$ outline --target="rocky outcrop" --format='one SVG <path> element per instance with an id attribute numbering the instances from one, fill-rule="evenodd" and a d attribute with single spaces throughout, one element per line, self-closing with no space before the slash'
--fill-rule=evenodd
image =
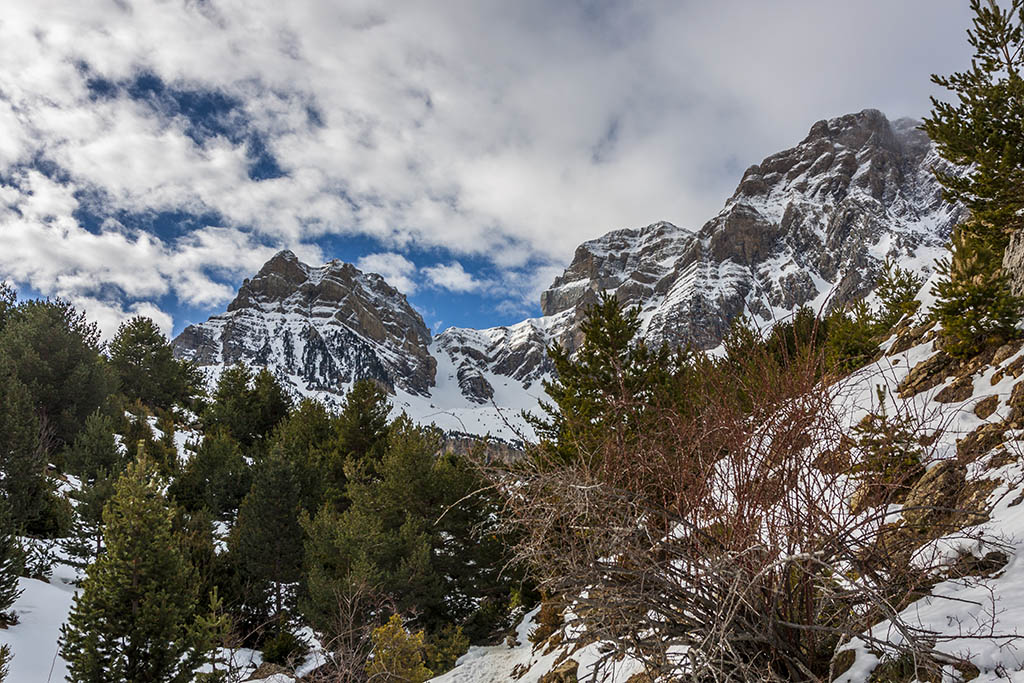
<path id="1" fill-rule="evenodd" d="M 706 349 L 718 345 L 736 316 L 745 312 L 764 326 L 804 305 L 819 307 L 845 304 L 869 291 L 886 255 L 930 267 L 963 211 L 944 203 L 931 169 L 944 166 L 925 134 L 910 120 L 889 121 L 879 111 L 867 110 L 815 124 L 804 141 L 749 168 L 723 210 L 696 232 L 665 223 L 614 232 L 579 246 L 568 269 L 542 294 L 541 303 L 545 316 L 572 311 L 574 320 L 603 291 L 613 292 L 620 300 L 643 308 L 644 334 L 650 343 L 693 344 Z M 573 326 L 561 332 L 560 341 L 570 347 L 577 342 Z"/>
<path id="2" fill-rule="evenodd" d="M 373 379 L 391 388 L 400 387 L 414 394 L 426 394 L 434 383 L 436 364 L 428 349 L 432 337 L 421 317 L 408 303 L 405 297 L 376 274 L 365 274 L 349 264 L 334 260 L 317 268 L 301 263 L 291 251 L 281 251 L 268 261 L 252 279 L 246 279 L 225 313 L 200 324 L 187 327 L 172 343 L 176 356 L 194 361 L 201 366 L 229 366 L 239 362 L 271 368 L 282 380 L 306 390 L 340 392 L 359 379 Z"/>
<path id="3" fill-rule="evenodd" d="M 1011 292 L 1017 296 L 1024 296 L 1024 231 L 1017 230 L 1011 236 L 1003 258 L 1003 270 L 1010 284 Z"/>

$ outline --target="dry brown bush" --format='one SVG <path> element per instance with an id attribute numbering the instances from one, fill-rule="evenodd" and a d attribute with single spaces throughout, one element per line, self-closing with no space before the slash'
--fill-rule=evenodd
<path id="1" fill-rule="evenodd" d="M 686 407 L 653 405 L 624 396 L 610 410 L 644 417 L 642 431 L 611 430 L 599 446 L 580 444 L 571 463 L 547 458 L 543 444 L 513 472 L 491 472 L 507 493 L 509 519 L 520 540 L 516 558 L 531 567 L 544 590 L 566 597 L 568 624 L 586 627 L 573 631 L 604 642 L 607 662 L 627 654 L 643 661 L 650 676 L 684 676 L 687 681 L 829 681 L 836 673 L 837 648 L 857 636 L 879 651 L 936 665 L 960 662 L 936 649 L 944 637 L 914 626 L 899 615 L 901 609 L 922 595 L 944 570 L 942 556 L 923 556 L 918 549 L 931 538 L 954 533 L 964 517 L 949 509 L 936 510 L 929 525 L 912 528 L 887 514 L 885 505 L 853 513 L 848 502 L 868 474 L 853 474 L 850 465 L 860 457 L 850 428 L 852 407 L 842 400 L 843 383 L 823 384 L 819 357 L 809 353 L 782 362 L 766 353 L 755 353 L 741 363 L 708 363 L 688 381 Z M 916 424 L 922 435 L 918 443 L 935 444 L 933 432 L 924 433 L 925 416 L 906 414 L 901 424 Z M 892 623 L 886 637 L 869 637 L 868 628 L 884 620 Z M 925 467 L 938 456 L 931 445 L 920 447 L 918 458 Z M 909 484 L 888 474 L 886 484 L 903 492 Z M 992 636 L 979 631 L 956 636 Z"/>

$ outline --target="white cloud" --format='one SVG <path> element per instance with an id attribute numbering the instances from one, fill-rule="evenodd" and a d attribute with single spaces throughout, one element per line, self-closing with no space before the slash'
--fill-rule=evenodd
<path id="1" fill-rule="evenodd" d="M 379 274 L 392 286 L 406 295 L 413 295 L 418 288 L 415 278 L 416 270 L 415 264 L 401 254 L 390 252 L 368 254 L 358 259 L 356 265 L 360 270 Z"/>
<path id="2" fill-rule="evenodd" d="M 478 292 L 491 285 L 488 281 L 478 279 L 464 269 L 461 263 L 456 261 L 446 265 L 440 264 L 423 268 L 422 271 L 430 283 L 436 287 L 458 293 Z"/>
<path id="3" fill-rule="evenodd" d="M 232 295 L 224 279 L 252 272 L 272 250 L 286 245 L 312 261 L 323 256 L 314 244 L 322 235 L 368 234 L 396 251 L 412 246 L 483 257 L 502 270 L 567 262 L 578 243 L 616 228 L 667 220 L 695 229 L 721 206 L 746 166 L 801 139 L 814 120 L 874 106 L 894 116 L 926 113 L 930 72 L 945 73 L 966 66 L 968 10 L 960 0 L 874 0 L 843 5 L 810 0 L 618 3 L 476 2 L 437 3 L 222 0 L 212 3 L 34 1 L 6 6 L 0 29 L 0 175 L 21 181 L 0 186 L 0 277 L 13 277 L 42 291 L 90 297 L 112 304 L 171 295 L 193 305 L 214 305 Z M 178 91 L 213 92 L 241 103 L 232 115 L 245 120 L 245 136 L 211 135 L 197 142 L 187 117 L 155 100 L 90 94 L 88 78 L 125 81 L 150 72 Z M 146 235 L 134 225 L 105 225 L 99 235 L 84 229 L 74 217 L 83 193 L 95 193 L 110 212 L 182 211 L 217 215 L 216 224 L 186 235 Z M 423 271 L 434 285 L 469 293 L 485 286 L 456 262 Z M 259 136 L 286 175 L 262 181 L 250 178 L 250 133 Z M 401 290 L 416 291 L 415 271 L 392 257 L 374 268 Z M 24 170 L 24 163 L 42 157 L 58 167 L 60 182 Z M 517 296 L 537 289 L 521 277 Z"/>

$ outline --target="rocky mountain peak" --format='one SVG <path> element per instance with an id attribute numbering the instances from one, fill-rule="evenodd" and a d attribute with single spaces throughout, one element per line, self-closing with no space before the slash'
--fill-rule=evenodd
<path id="1" fill-rule="evenodd" d="M 705 349 L 718 345 L 735 317 L 744 312 L 763 326 L 785 317 L 804 304 L 816 307 L 842 305 L 869 290 L 886 256 L 914 261 L 927 271 L 962 211 L 943 202 L 931 169 L 944 164 L 915 120 L 889 121 L 880 111 L 869 109 L 813 124 L 806 138 L 793 148 L 774 154 L 748 169 L 722 211 L 694 233 L 662 222 L 637 230 L 618 230 L 582 245 L 561 277 L 541 297 L 545 315 L 574 310 L 576 320 L 601 291 L 613 292 L 624 303 L 642 306 L 643 332 L 650 343 L 692 344 Z M 559 339 L 570 347 L 577 341 L 570 332 Z"/>
<path id="2" fill-rule="evenodd" d="M 358 379 L 372 378 L 391 388 L 400 387 L 412 393 L 424 393 L 433 385 L 436 362 L 427 350 L 432 337 L 421 316 L 411 307 L 406 298 L 377 274 L 364 274 L 353 265 L 335 260 L 315 268 L 303 263 L 287 249 L 270 258 L 253 278 L 245 280 L 225 313 L 199 325 L 188 326 L 173 342 L 176 353 L 203 366 L 224 366 L 240 362 L 271 367 L 283 378 L 308 390 L 340 390 Z"/>

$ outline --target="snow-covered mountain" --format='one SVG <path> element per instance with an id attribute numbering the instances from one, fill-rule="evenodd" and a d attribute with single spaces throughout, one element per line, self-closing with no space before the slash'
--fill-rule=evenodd
<path id="1" fill-rule="evenodd" d="M 295 392 L 335 401 L 356 379 L 374 378 L 396 392 L 396 406 L 414 416 L 458 431 L 531 436 L 518 417 L 519 409 L 534 407 L 542 392 L 540 381 L 552 371 L 545 349 L 554 342 L 573 350 L 580 342 L 579 323 L 587 307 L 604 291 L 642 309 L 643 335 L 650 343 L 691 344 L 707 349 L 717 347 L 733 319 L 743 312 L 764 327 L 806 304 L 818 309 L 844 303 L 868 292 L 886 256 L 925 272 L 940 253 L 962 210 L 943 201 L 932 169 L 945 165 L 926 136 L 908 118 L 892 122 L 875 109 L 816 123 L 802 142 L 749 168 L 721 211 L 696 232 L 664 222 L 637 229 L 616 230 L 578 247 L 570 265 L 540 297 L 543 316 L 513 325 L 480 330 L 451 327 L 433 338 L 405 297 L 379 277 L 335 260 L 317 268 L 299 262 L 291 252 L 280 252 L 244 285 L 225 313 L 185 329 L 173 343 L 177 355 L 194 360 L 215 376 L 222 368 L 240 361 L 272 369 Z"/>

